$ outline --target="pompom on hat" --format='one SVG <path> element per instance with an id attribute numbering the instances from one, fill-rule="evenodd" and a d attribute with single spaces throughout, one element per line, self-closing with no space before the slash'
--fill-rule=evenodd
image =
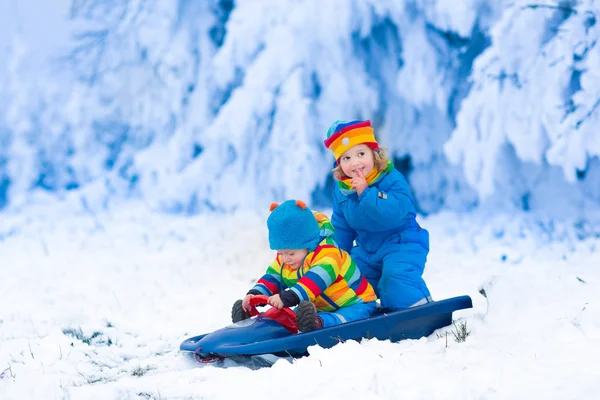
<path id="1" fill-rule="evenodd" d="M 279 205 L 273 202 L 270 207 L 271 213 L 267 220 L 267 225 L 269 232 L 269 242 L 271 250 L 281 250 L 308 249 L 310 253 L 315 250 L 320 240 L 320 229 L 317 221 L 313 213 L 302 200 L 288 200 Z"/>
<path id="2" fill-rule="evenodd" d="M 369 120 L 363 121 L 359 120 L 349 121 L 337 120 L 332 124 L 328 130 L 326 139 L 324 143 L 327 148 L 332 151 L 338 163 L 340 158 L 343 153 L 355 145 L 362 144 L 366 145 L 375 151 L 380 148 L 375 138 L 373 129 Z"/>

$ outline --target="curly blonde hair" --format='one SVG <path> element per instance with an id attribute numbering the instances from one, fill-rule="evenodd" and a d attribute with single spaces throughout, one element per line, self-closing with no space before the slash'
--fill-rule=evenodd
<path id="1" fill-rule="evenodd" d="M 384 148 L 380 148 L 378 151 L 371 150 L 373 154 L 374 160 L 374 168 L 380 171 L 384 171 L 387 167 L 388 163 L 387 153 Z M 342 167 L 338 164 L 332 171 L 334 176 L 337 180 L 341 180 L 349 178 L 343 171 Z"/>

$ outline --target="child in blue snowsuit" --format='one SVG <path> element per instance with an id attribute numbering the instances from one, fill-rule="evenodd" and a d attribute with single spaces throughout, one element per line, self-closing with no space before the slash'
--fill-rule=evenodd
<path id="1" fill-rule="evenodd" d="M 348 252 L 376 291 L 384 308 L 395 310 L 417 306 L 432 301 L 429 290 L 422 277 L 429 248 L 429 233 L 417 224 L 415 206 L 407 181 L 386 157 L 376 141 L 370 121 L 336 121 L 328 130 L 325 146 L 333 152 L 337 162 L 334 172 L 337 183 L 334 193 L 332 223 L 335 229 L 337 242 L 340 248 Z"/>

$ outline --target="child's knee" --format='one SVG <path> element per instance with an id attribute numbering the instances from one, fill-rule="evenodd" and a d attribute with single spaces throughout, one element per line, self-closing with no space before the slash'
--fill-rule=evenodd
<path id="1" fill-rule="evenodd" d="M 405 309 L 429 297 L 430 292 L 420 274 L 415 272 L 414 276 L 400 275 L 386 275 L 380 280 L 378 289 L 382 307 L 393 309 Z"/>
<path id="2" fill-rule="evenodd" d="M 359 303 L 348 307 L 344 307 L 332 312 L 322 312 L 318 313 L 323 322 L 323 326 L 326 327 L 368 318 L 373 315 L 377 309 L 377 302 L 370 302 L 368 303 Z"/>

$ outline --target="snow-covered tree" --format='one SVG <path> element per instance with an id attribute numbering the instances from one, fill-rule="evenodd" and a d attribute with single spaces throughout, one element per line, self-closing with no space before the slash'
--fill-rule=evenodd
<path id="1" fill-rule="evenodd" d="M 597 161 L 600 145 L 592 131 L 598 118 L 597 49 L 597 6 L 592 0 L 559 2 L 418 0 L 387 2 L 372 0 L 293 0 L 125 1 L 72 0 L 68 22 L 72 37 L 68 50 L 53 55 L 46 71 L 24 69 L 27 44 L 16 41 L 9 59 L 9 76 L 0 83 L 0 95 L 10 106 L 0 111 L 0 208 L 39 187 L 59 194 L 74 188 L 89 207 L 104 207 L 114 198 L 136 196 L 165 211 L 194 213 L 205 210 L 230 210 L 241 207 L 264 208 L 273 200 L 301 198 L 328 206 L 331 193 L 333 160 L 322 144 L 327 127 L 337 119 L 372 119 L 379 140 L 409 180 L 421 212 L 434 212 L 444 207 L 466 208 L 490 197 L 527 209 L 537 207 L 545 187 L 561 187 L 594 199 L 599 199 Z"/>
<path id="2" fill-rule="evenodd" d="M 600 48 L 597 44 L 600 32 L 597 16 L 600 12 L 600 3 L 593 1 L 542 1 L 536 2 L 521 0 L 508 3 L 500 19 L 490 31 L 492 45 L 476 60 L 471 79 L 474 85 L 460 107 L 456 129 L 445 147 L 450 160 L 461 165 L 467 179 L 483 198 L 504 191 L 516 201 L 521 197 L 525 203 L 522 207 L 529 208 L 530 195 L 544 181 L 552 180 L 558 184 L 562 180 L 551 171 L 552 167 L 560 167 L 567 182 L 585 181 L 583 192 L 599 201 L 600 191 L 585 189 L 591 183 L 597 187 L 597 158 L 600 154 L 600 138 L 597 132 L 600 113 L 600 83 L 598 68 L 600 64 Z"/>

